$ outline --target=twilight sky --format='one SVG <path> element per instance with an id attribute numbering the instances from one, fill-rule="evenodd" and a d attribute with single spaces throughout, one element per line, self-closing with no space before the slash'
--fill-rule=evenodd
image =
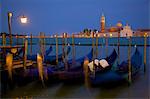
<path id="1" fill-rule="evenodd" d="M 13 12 L 12 27 L 12 32 L 15 33 L 24 34 L 22 33 L 30 34 L 31 32 L 35 35 L 38 35 L 40 31 L 41 32 L 45 32 L 47 36 L 48 35 L 51 35 L 55 33 L 59 33 L 60 34 L 64 32 L 72 33 L 75 32 L 79 32 L 83 30 L 85 28 L 95 29 L 99 30 L 99 25 L 100 17 L 102 13 L 103 12 L 106 18 L 106 26 L 115 25 L 118 21 L 122 21 L 123 25 L 127 23 L 131 25 L 133 29 L 142 28 L 150 28 L 150 10 L 149 12 L 150 6 L 150 0 L 0 0 L 0 24 L 1 24 L 0 28 L 0 32 L 8 32 L 7 17 L 7 12 L 9 11 Z M 19 16 L 23 14 L 29 18 L 27 19 L 29 19 L 27 24 L 21 24 L 19 21 Z"/>

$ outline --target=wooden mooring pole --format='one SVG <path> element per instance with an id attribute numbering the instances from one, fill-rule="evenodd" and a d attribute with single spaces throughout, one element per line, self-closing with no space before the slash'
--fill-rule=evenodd
<path id="1" fill-rule="evenodd" d="M 98 58 L 98 34 L 96 34 L 96 58 Z"/>
<path id="2" fill-rule="evenodd" d="M 93 70 L 94 70 L 93 75 L 95 78 L 95 64 L 94 66 L 95 62 L 94 59 L 95 61 L 95 42 L 94 33 L 93 31 L 92 39 L 92 43 L 93 55 L 92 59 L 93 61 Z"/>
<path id="3" fill-rule="evenodd" d="M 74 65 L 75 63 L 75 47 L 74 36 L 74 32 L 72 35 L 72 55 L 73 61 L 72 59 Z"/>
<path id="4" fill-rule="evenodd" d="M 56 63 L 58 66 L 58 35 L 56 33 L 55 37 L 56 43 Z"/>
<path id="5" fill-rule="evenodd" d="M 22 33 L 22 34 L 26 35 L 22 37 L 22 45 L 26 44 L 25 43 L 25 41 L 27 37 L 26 33 Z"/>
<path id="6" fill-rule="evenodd" d="M 118 59 L 117 64 L 119 64 L 120 60 L 120 29 L 118 32 L 118 40 L 117 44 L 118 50 L 117 48 L 118 52 Z"/>
<path id="7" fill-rule="evenodd" d="M 17 45 L 19 45 L 19 41 L 18 32 L 16 35 L 16 41 L 17 39 L 16 44 Z"/>
<path id="8" fill-rule="evenodd" d="M 44 61 L 45 49 L 46 43 L 45 40 L 46 42 L 45 37 L 45 33 L 43 33 L 43 59 Z"/>
<path id="9" fill-rule="evenodd" d="M 24 44 L 24 49 L 23 60 L 23 64 L 25 71 L 26 69 L 26 62 L 27 58 L 28 46 L 28 41 L 29 40 L 25 39 Z"/>
<path id="10" fill-rule="evenodd" d="M 63 55 L 62 56 L 64 64 L 65 62 L 65 54 L 64 50 L 65 52 L 64 47 L 64 32 L 62 35 L 62 51 Z"/>
<path id="11" fill-rule="evenodd" d="M 95 56 L 95 43 L 94 32 L 92 34 L 92 44 L 93 54 L 92 52 L 93 55 L 92 60 L 94 60 Z"/>
<path id="12" fill-rule="evenodd" d="M 16 45 L 20 45 L 17 43 L 19 43 L 18 38 L 19 40 L 18 36 L 18 32 L 15 37 L 16 37 Z M 18 52 L 18 47 L 17 50 Z"/>
<path id="13" fill-rule="evenodd" d="M 132 72 L 131 59 L 131 37 L 129 37 L 129 41 L 128 54 L 128 79 L 130 85 L 132 82 Z"/>
<path id="14" fill-rule="evenodd" d="M 84 75 L 84 79 L 85 87 L 89 89 L 90 87 L 89 72 L 88 65 L 89 64 L 89 60 L 86 58 L 84 61 L 83 69 Z"/>
<path id="15" fill-rule="evenodd" d="M 67 33 L 65 33 L 64 37 L 65 35 L 65 63 L 66 71 L 68 71 L 68 67 L 69 69 L 67 62 L 67 57 L 68 59 L 67 53 L 67 49 L 68 51 L 67 46 Z"/>
<path id="16" fill-rule="evenodd" d="M 30 55 L 32 55 L 32 32 L 30 35 Z"/>
<path id="17" fill-rule="evenodd" d="M 39 78 L 42 82 L 42 85 L 45 86 L 44 81 L 44 74 L 43 61 L 42 56 L 39 54 L 37 54 L 37 64 L 38 70 Z"/>
<path id="18" fill-rule="evenodd" d="M 42 57 L 43 57 L 42 52 L 42 38 L 41 40 L 42 36 L 41 37 L 42 33 L 40 32 L 39 42 L 40 52 Z"/>
<path id="19" fill-rule="evenodd" d="M 12 81 L 12 75 L 13 69 L 12 71 L 13 65 L 13 55 L 9 53 L 6 55 L 6 64 L 8 71 L 8 75 L 11 81 Z"/>
<path id="20" fill-rule="evenodd" d="M 146 71 L 146 54 L 147 42 L 147 33 L 145 33 L 144 36 L 144 74 Z"/>
<path id="21" fill-rule="evenodd" d="M 65 54 L 67 54 L 66 49 L 66 44 L 67 46 L 66 42 L 66 38 L 67 34 L 65 33 L 63 33 L 62 40 L 62 49 L 63 55 L 63 59 L 65 66 L 65 70 L 68 71 L 67 59 L 67 55 Z"/>
<path id="22" fill-rule="evenodd" d="M 40 32 L 40 45 L 41 53 L 44 61 L 44 59 L 45 47 L 45 38 L 44 40 L 45 36 L 44 33 Z"/>
<path id="23" fill-rule="evenodd" d="M 106 33 L 105 39 L 105 43 L 106 53 L 106 57 L 108 57 L 108 38 Z"/>
<path id="24" fill-rule="evenodd" d="M 6 33 L 2 33 L 2 45 L 5 46 L 6 44 Z"/>

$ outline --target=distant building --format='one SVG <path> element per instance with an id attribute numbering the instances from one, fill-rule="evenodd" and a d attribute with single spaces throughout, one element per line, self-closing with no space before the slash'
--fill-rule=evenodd
<path id="1" fill-rule="evenodd" d="M 116 25 L 116 26 L 107 27 L 106 29 L 105 24 L 106 24 L 105 21 L 105 17 L 103 13 L 100 19 L 100 30 L 98 34 L 99 37 L 118 37 L 119 35 L 118 36 L 119 31 L 123 30 L 122 29 L 122 23 L 119 21 Z"/>
<path id="2" fill-rule="evenodd" d="M 103 13 L 100 20 L 100 32 L 104 33 L 105 31 L 105 17 Z"/>
<path id="3" fill-rule="evenodd" d="M 120 31 L 120 37 L 129 37 L 133 36 L 133 32 L 130 26 L 128 24 L 122 28 L 124 29 Z"/>
<path id="4" fill-rule="evenodd" d="M 118 37 L 118 36 L 122 37 L 126 37 L 133 36 L 133 31 L 129 25 L 127 25 L 123 27 L 121 22 L 119 21 L 116 25 L 116 26 L 107 27 L 106 29 L 105 24 L 105 17 L 102 13 L 102 16 L 100 20 L 100 28 L 99 37 Z"/>
<path id="5" fill-rule="evenodd" d="M 98 37 L 125 37 L 140 36 L 140 37 L 145 35 L 150 36 L 150 29 L 139 29 L 135 31 L 134 31 L 130 28 L 132 27 L 127 24 L 126 26 L 123 26 L 121 21 L 120 21 L 114 26 L 106 27 L 106 20 L 104 15 L 103 13 L 100 19 L 100 29 L 98 32 L 95 28 L 94 30 L 89 29 L 85 29 L 86 31 L 81 32 L 76 35 L 76 37 L 85 37 L 90 38 L 88 37 L 93 37 L 93 34 L 95 38 L 97 33 Z"/>
<path id="6" fill-rule="evenodd" d="M 150 36 L 150 29 L 137 29 L 136 31 L 135 29 L 133 36 L 139 37 L 143 37 L 146 33 L 147 36 Z"/>

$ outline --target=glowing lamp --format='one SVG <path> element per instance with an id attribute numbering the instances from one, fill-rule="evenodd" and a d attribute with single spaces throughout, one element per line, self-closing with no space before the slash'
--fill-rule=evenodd
<path id="1" fill-rule="evenodd" d="M 21 23 L 27 23 L 27 17 L 23 16 L 20 18 Z"/>
<path id="2" fill-rule="evenodd" d="M 110 33 L 110 37 L 112 37 L 112 33 Z"/>
<path id="3" fill-rule="evenodd" d="M 12 17 L 12 13 L 10 12 L 8 12 L 8 16 L 11 17 Z"/>
<path id="4" fill-rule="evenodd" d="M 147 37 L 148 36 L 147 33 L 144 33 L 144 37 Z"/>

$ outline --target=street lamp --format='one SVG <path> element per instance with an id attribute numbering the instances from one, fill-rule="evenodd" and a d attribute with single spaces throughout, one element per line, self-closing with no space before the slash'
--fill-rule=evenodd
<path id="1" fill-rule="evenodd" d="M 27 17 L 23 15 L 23 16 L 20 17 L 20 22 L 24 24 L 27 23 Z"/>
<path id="2" fill-rule="evenodd" d="M 9 12 L 7 13 L 8 17 L 8 27 L 10 40 L 10 45 L 12 45 L 12 21 L 13 13 L 11 12 Z M 27 17 L 23 15 L 24 16 L 18 17 L 20 18 L 20 22 L 24 24 L 25 23 L 27 23 Z"/>

